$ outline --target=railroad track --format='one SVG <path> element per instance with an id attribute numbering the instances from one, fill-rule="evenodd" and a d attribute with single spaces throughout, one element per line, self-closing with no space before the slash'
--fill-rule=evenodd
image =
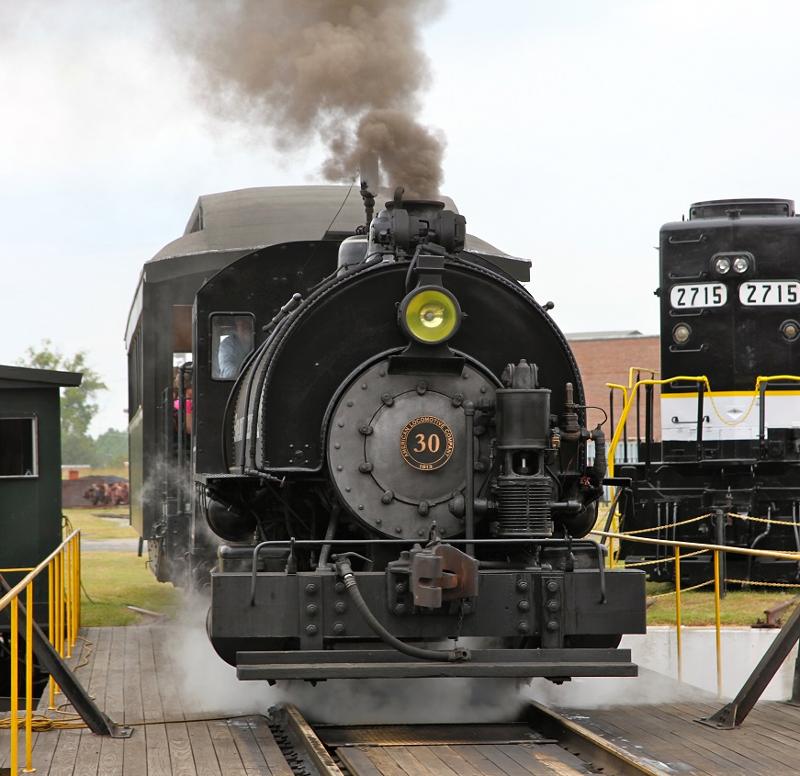
<path id="1" fill-rule="evenodd" d="M 295 776 L 527 776 L 531 774 L 552 774 L 563 776 L 598 773 L 623 776 L 664 774 L 660 770 L 541 704 L 531 702 L 518 722 L 503 724 L 351 725 L 316 725 L 307 721 L 297 708 L 289 704 L 277 707 L 270 712 L 270 728 Z"/>

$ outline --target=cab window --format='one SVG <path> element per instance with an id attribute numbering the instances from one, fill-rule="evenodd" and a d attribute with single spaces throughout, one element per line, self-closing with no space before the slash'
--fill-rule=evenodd
<path id="1" fill-rule="evenodd" d="M 237 314 L 219 313 L 211 316 L 211 377 L 216 380 L 234 380 L 238 375 L 245 360 L 254 347 L 254 317 L 250 314 Z"/>

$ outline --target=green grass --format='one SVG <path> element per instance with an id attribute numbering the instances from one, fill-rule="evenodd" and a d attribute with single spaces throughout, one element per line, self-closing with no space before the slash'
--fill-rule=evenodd
<path id="1" fill-rule="evenodd" d="M 131 526 L 122 520 L 102 518 L 95 515 L 100 514 L 108 514 L 128 519 L 129 511 L 128 507 L 105 507 L 99 506 L 94 508 L 67 509 L 63 510 L 73 527 L 81 530 L 82 539 L 89 540 L 108 540 L 128 538 L 136 538 L 137 534 Z"/>
<path id="2" fill-rule="evenodd" d="M 92 601 L 82 594 L 81 607 L 81 625 L 86 626 L 104 626 L 127 625 L 140 621 L 142 616 L 125 607 L 132 605 L 169 615 L 175 614 L 180 604 L 181 593 L 171 585 L 158 582 L 145 564 L 146 557 L 138 558 L 136 553 L 116 552 L 84 552 L 81 558 L 82 581 L 86 592 Z"/>
<path id="3" fill-rule="evenodd" d="M 730 590 L 726 597 L 721 599 L 720 616 L 721 624 L 729 626 L 749 626 L 755 623 L 757 619 L 764 619 L 764 610 L 792 599 L 800 592 L 796 589 L 781 590 L 773 588 L 768 591 L 764 590 Z M 714 591 L 698 590 L 682 594 L 681 617 L 683 625 L 694 626 L 703 626 L 714 625 L 715 619 Z M 647 596 L 654 596 L 652 605 L 648 608 L 647 617 L 648 625 L 675 625 L 675 595 L 658 595 L 674 589 L 671 583 L 661 583 L 647 582 Z M 791 613 L 792 609 L 787 609 L 780 615 L 784 621 Z"/>

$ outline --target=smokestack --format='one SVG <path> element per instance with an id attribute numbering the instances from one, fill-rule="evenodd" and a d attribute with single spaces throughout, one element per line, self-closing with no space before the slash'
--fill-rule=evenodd
<path id="1" fill-rule="evenodd" d="M 380 182 L 392 187 L 403 185 L 409 197 L 435 198 L 442 179 L 443 137 L 418 122 L 419 97 L 429 77 L 428 64 L 420 45 L 420 30 L 437 16 L 443 7 L 443 0 L 245 0 L 159 0 L 179 50 L 188 55 L 198 70 L 193 81 L 201 85 L 201 95 L 219 115 L 271 129 L 278 149 L 299 146 L 318 136 L 329 149 L 322 171 L 327 180 L 351 180 L 359 167 L 374 194 Z"/>
<path id="2" fill-rule="evenodd" d="M 360 174 L 360 182 L 362 190 L 367 190 L 376 195 L 380 187 L 380 168 L 377 154 L 372 153 L 363 155 L 360 160 L 359 166 Z"/>

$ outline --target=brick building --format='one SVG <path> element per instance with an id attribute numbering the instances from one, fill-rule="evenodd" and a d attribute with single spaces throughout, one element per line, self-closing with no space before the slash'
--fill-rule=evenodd
<path id="1" fill-rule="evenodd" d="M 628 367 L 640 367 L 644 370 L 658 370 L 660 365 L 660 339 L 658 335 L 644 335 L 637 331 L 586 332 L 567 334 L 567 338 L 578 362 L 583 381 L 587 404 L 601 407 L 609 412 L 609 390 L 606 383 L 628 384 Z M 654 396 L 654 440 L 660 440 L 660 411 L 657 387 Z M 621 392 L 615 390 L 614 405 L 614 422 L 618 421 L 621 413 L 622 401 Z M 629 439 L 636 439 L 636 417 L 634 409 L 629 417 L 627 435 Z M 641 434 L 643 438 L 645 424 L 644 393 L 642 393 L 640 409 Z M 589 421 L 592 426 L 601 419 L 601 412 L 589 411 Z M 612 431 L 608 424 L 604 427 L 610 441 Z M 650 373 L 642 371 L 641 378 L 650 377 Z"/>

